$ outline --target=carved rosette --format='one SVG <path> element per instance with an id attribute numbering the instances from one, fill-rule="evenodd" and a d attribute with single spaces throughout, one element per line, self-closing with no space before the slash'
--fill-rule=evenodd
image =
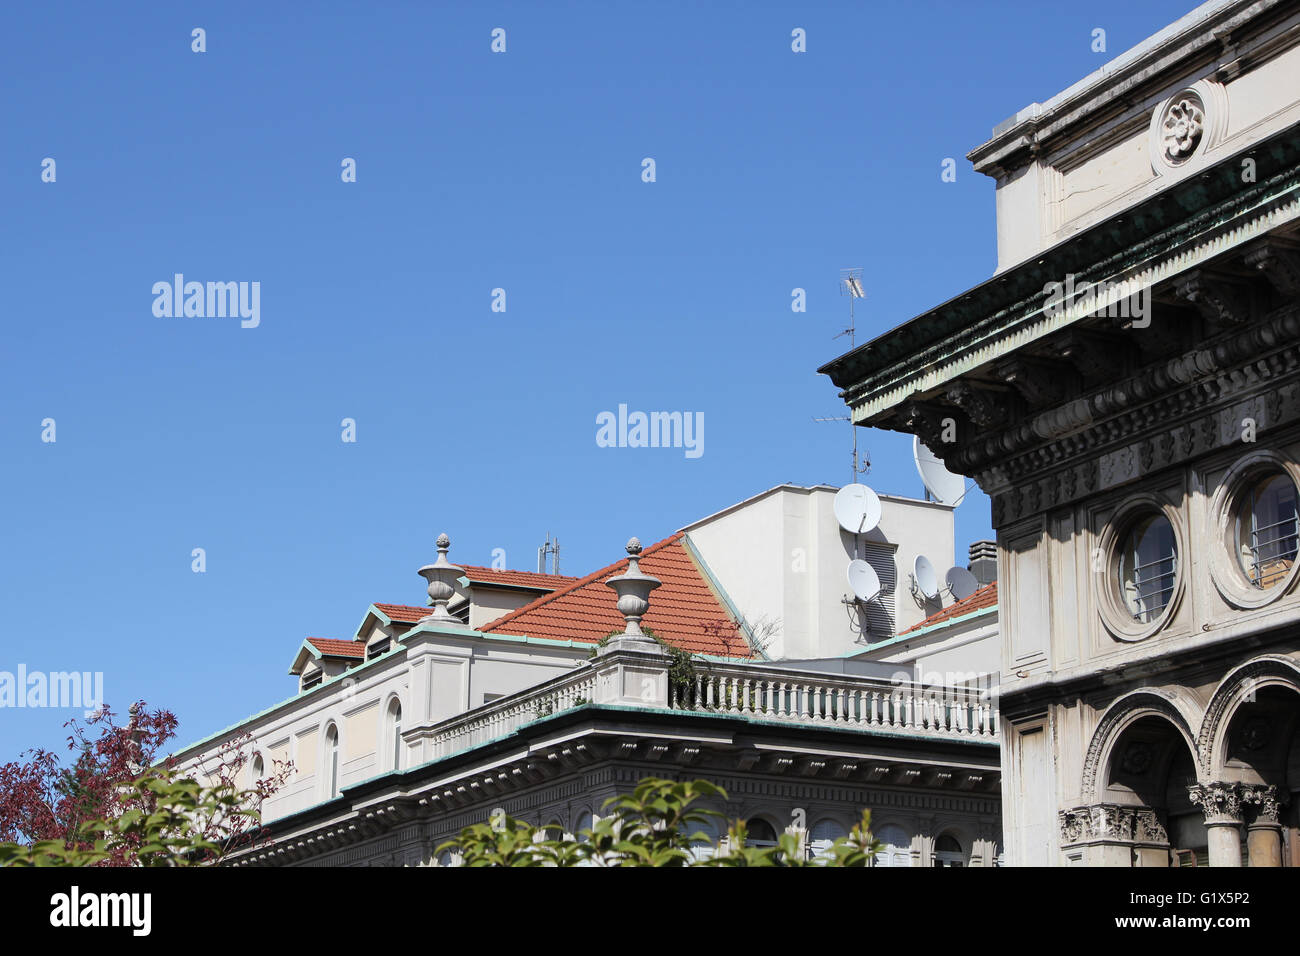
<path id="1" fill-rule="evenodd" d="M 1239 784 L 1233 783 L 1214 782 L 1206 784 L 1194 784 L 1188 787 L 1189 798 L 1192 804 L 1201 807 L 1207 826 L 1224 825 L 1240 825 L 1242 821 L 1242 790 Z"/>
<path id="2" fill-rule="evenodd" d="M 1168 103 L 1161 120 L 1161 141 L 1165 159 L 1172 165 L 1179 165 L 1191 157 L 1205 134 L 1205 107 L 1199 95 L 1190 90 Z"/>

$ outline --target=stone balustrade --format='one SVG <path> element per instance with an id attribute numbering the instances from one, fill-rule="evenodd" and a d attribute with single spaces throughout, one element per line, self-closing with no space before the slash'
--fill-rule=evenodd
<path id="1" fill-rule="evenodd" d="M 898 684 L 877 678 L 823 673 L 776 666 L 696 662 L 694 680 L 674 685 L 669 679 L 669 659 L 662 654 L 619 651 L 602 655 L 572 672 L 500 699 L 429 728 L 423 733 L 413 728 L 409 736 L 426 736 L 433 742 L 428 757 L 440 759 L 512 733 L 522 725 L 589 703 L 706 713 L 807 726 L 823 726 L 951 739 L 998 740 L 997 707 L 987 695 L 971 689 Z"/>
<path id="2" fill-rule="evenodd" d="M 805 725 L 826 725 L 945 737 L 998 739 L 997 709 L 991 698 L 973 689 L 898 684 L 876 678 L 827 674 L 768 665 L 707 665 L 697 667 L 697 677 L 687 685 L 673 688 L 671 706 L 676 709 L 714 712 Z"/>

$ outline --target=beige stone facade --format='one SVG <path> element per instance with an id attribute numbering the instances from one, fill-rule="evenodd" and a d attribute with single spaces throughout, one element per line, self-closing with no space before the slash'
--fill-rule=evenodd
<path id="1" fill-rule="evenodd" d="M 1290 865 L 1300 861 L 1300 734 L 1300 593 L 1297 589 L 1296 489 L 1300 486 L 1300 7 L 1293 3 L 1213 2 L 1204 6 L 1057 97 L 1016 114 L 969 157 L 998 183 L 999 271 L 991 281 L 823 368 L 841 388 L 857 423 L 917 433 L 951 470 L 973 477 L 991 497 L 999 548 L 1004 826 L 1012 865 Z"/>

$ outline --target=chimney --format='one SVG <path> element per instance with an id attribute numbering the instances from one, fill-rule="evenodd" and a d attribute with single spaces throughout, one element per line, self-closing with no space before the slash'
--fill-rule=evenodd
<path id="1" fill-rule="evenodd" d="M 967 569 L 973 574 L 981 586 L 987 585 L 997 580 L 997 549 L 995 541 L 983 540 L 972 543 L 969 549 L 970 562 Z"/>

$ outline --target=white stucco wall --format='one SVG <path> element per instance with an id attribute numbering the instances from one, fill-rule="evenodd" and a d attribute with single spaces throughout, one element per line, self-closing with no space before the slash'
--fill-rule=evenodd
<path id="1" fill-rule="evenodd" d="M 339 730 L 339 785 L 341 789 L 392 770 L 392 747 L 387 713 L 394 696 L 402 703 L 403 770 L 424 762 L 424 742 L 418 738 L 418 729 L 481 705 L 485 694 L 511 694 L 561 674 L 586 661 L 590 650 L 586 646 L 568 647 L 483 636 L 469 630 L 417 628 L 404 634 L 395 650 L 303 694 L 299 694 L 208 739 L 176 753 L 183 771 L 211 761 L 222 744 L 245 733 L 252 734 L 251 751 L 262 755 L 268 775 L 275 759 L 293 761 L 295 771 L 278 794 L 262 810 L 266 821 L 305 809 L 328 798 L 329 756 L 326 749 L 326 730 L 332 722 Z M 240 783 L 251 787 L 251 778 Z"/>
<path id="2" fill-rule="evenodd" d="M 834 487 L 803 487 L 786 484 L 687 527 L 688 538 L 737 609 L 752 626 L 780 623 L 767 651 L 774 659 L 840 656 L 860 649 L 859 614 L 841 602 L 849 593 L 846 574 L 849 561 L 855 556 L 855 537 L 840 528 L 833 514 Z M 885 559 L 892 569 L 893 626 L 892 633 L 873 632 L 872 640 L 881 640 L 907 628 L 939 609 L 939 604 L 918 605 L 909 592 L 909 578 L 916 555 L 925 553 L 941 576 L 954 562 L 954 520 L 951 506 L 881 494 L 882 516 L 878 528 L 861 538 L 861 545 L 874 544 L 872 563 Z M 889 573 L 880 573 L 888 589 Z"/>

